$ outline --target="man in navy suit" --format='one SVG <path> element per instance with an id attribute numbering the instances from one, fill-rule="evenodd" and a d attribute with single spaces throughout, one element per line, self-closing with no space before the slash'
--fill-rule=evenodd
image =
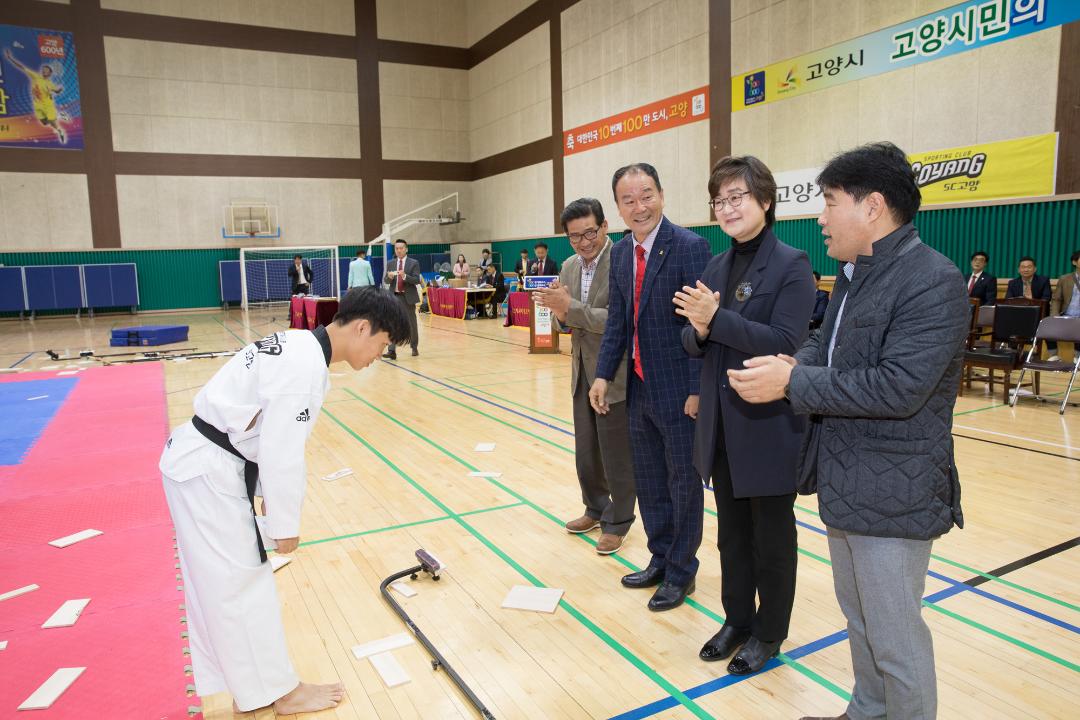
<path id="1" fill-rule="evenodd" d="M 1018 277 L 1011 279 L 1008 284 L 1006 294 L 1006 299 L 1015 298 L 1023 298 L 1050 301 L 1051 297 L 1051 288 L 1049 278 L 1035 273 L 1037 269 L 1035 260 L 1028 255 L 1020 259 L 1018 270 Z"/>
<path id="2" fill-rule="evenodd" d="M 628 357 L 628 412 L 637 496 L 652 558 L 646 569 L 622 577 L 622 585 L 633 588 L 658 587 L 648 604 L 649 610 L 662 611 L 679 606 L 694 589 L 698 563 L 696 552 L 702 539 L 703 488 L 692 462 L 694 422 L 698 412 L 700 359 L 691 359 L 682 347 L 681 332 L 687 321 L 673 311 L 672 297 L 685 286 L 695 286 L 711 256 L 706 240 L 663 217 L 664 196 L 656 169 L 649 164 L 639 163 L 624 167 L 615 172 L 612 185 L 618 211 L 630 231 L 612 248 L 609 287 L 609 310 L 589 403 L 600 415 L 608 412 L 607 389 L 624 357 Z"/>
<path id="3" fill-rule="evenodd" d="M 985 270 L 990 259 L 985 251 L 977 251 L 971 257 L 971 264 L 972 272 L 968 279 L 968 293 L 970 297 L 979 299 L 981 305 L 995 305 L 997 297 L 997 278 Z"/>

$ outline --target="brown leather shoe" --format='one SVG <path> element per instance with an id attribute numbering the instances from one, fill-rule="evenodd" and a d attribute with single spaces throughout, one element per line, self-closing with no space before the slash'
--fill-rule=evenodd
<path id="1" fill-rule="evenodd" d="M 607 533 L 602 533 L 596 545 L 596 552 L 601 555 L 609 555 L 618 551 L 623 543 L 625 536 Z"/>
<path id="2" fill-rule="evenodd" d="M 804 716 L 799 720 L 850 720 L 846 713 L 846 712 L 838 716 L 831 716 L 827 717 L 823 716 Z"/>
<path id="3" fill-rule="evenodd" d="M 600 526 L 599 521 L 584 514 L 583 516 L 566 523 L 565 527 L 568 532 L 576 534 L 586 533 Z"/>

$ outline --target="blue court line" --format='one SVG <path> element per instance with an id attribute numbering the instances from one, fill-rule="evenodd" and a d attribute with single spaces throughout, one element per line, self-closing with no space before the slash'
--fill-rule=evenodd
<path id="1" fill-rule="evenodd" d="M 944 596 L 940 599 L 962 592 L 970 592 L 1041 620 L 1080 635 L 1080 627 L 1000 596 L 966 584 L 962 581 L 954 579 L 930 569 L 927 576 L 951 584 L 957 591 Z M 827 535 L 827 531 L 800 520 L 796 520 L 796 524 L 822 535 Z M 927 601 L 936 602 L 928 596 Z"/>
<path id="2" fill-rule="evenodd" d="M 36 351 L 32 351 L 9 367 L 13 368 L 16 367 L 29 358 L 34 355 Z"/>
<path id="3" fill-rule="evenodd" d="M 493 406 L 517 416 L 521 417 L 548 428 L 573 437 L 574 433 L 563 428 L 552 425 L 529 415 L 512 409 L 483 397 L 471 393 L 414 370 L 383 360 L 386 364 L 417 376 L 446 388 Z"/>

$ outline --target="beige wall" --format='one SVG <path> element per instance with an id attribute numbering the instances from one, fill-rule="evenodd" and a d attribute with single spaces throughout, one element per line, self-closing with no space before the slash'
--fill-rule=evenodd
<path id="1" fill-rule="evenodd" d="M 467 45 L 471 46 L 496 29 L 532 4 L 535 0 L 466 0 L 467 30 Z"/>
<path id="2" fill-rule="evenodd" d="M 541 163 L 476 181 L 472 183 L 471 193 L 477 202 L 470 207 L 466 206 L 462 212 L 468 219 L 468 230 L 472 240 L 480 242 L 551 234 L 553 213 L 552 166 L 551 160 Z"/>
<path id="3" fill-rule="evenodd" d="M 551 135 L 550 38 L 548 24 L 545 23 L 478 65 L 468 71 L 469 107 L 470 159 L 474 160 L 496 154 Z"/>
<path id="4" fill-rule="evenodd" d="M 469 115 L 468 74 L 465 70 L 387 63 L 379 63 L 382 154 L 386 159 L 466 162 L 470 161 L 469 144 Z"/>
<path id="5" fill-rule="evenodd" d="M 106 37 L 105 41 L 114 146 L 117 151 L 162 152 L 357 158 L 360 154 L 355 60 L 229 49 Z"/>
<path id="6" fill-rule="evenodd" d="M 471 44 L 468 39 L 467 0 L 376 0 L 378 37 L 384 39 L 459 47 L 467 47 Z"/>
<path id="7" fill-rule="evenodd" d="M 755 154 L 777 172 L 823 165 L 835 153 L 866 142 L 888 139 L 910 153 L 1007 139 L 1053 131 L 1055 124 L 1060 28 L 1053 28 L 1021 38 L 734 113 L 732 117 L 732 151 L 737 154 Z M 955 4 L 952 0 L 933 0 L 850 3 L 837 0 L 784 0 L 774 3 L 745 1 L 733 3 L 732 42 L 732 71 L 737 74 L 844 41 Z"/>
<path id="8" fill-rule="evenodd" d="M 124 248 L 189 248 L 251 245 L 247 240 L 222 240 L 223 206 L 240 199 L 257 200 L 278 204 L 283 236 L 276 244 L 285 246 L 351 244 L 359 243 L 362 233 L 361 181 L 320 179 L 184 177 L 168 176 L 122 176 L 116 176 L 122 244 Z"/>
<path id="9" fill-rule="evenodd" d="M 353 0 L 101 0 L 102 8 L 146 13 L 195 19 L 327 33 L 353 35 L 355 30 L 353 10 Z"/>
<path id="10" fill-rule="evenodd" d="M 415 226 L 394 237 L 404 237 L 410 244 L 448 244 L 458 242 L 467 242 L 471 240 L 474 214 L 472 183 L 466 182 L 416 181 L 388 181 L 383 182 L 385 214 L 388 220 L 404 215 L 418 208 L 455 192 L 459 192 L 459 208 L 467 221 L 459 224 L 442 226 L 434 225 L 425 225 Z"/>
<path id="11" fill-rule="evenodd" d="M 706 187 L 709 169 L 709 146 L 708 123 L 703 121 L 570 156 L 564 159 L 564 194 L 566 202 L 582 197 L 596 197 L 603 206 L 610 230 L 625 229 L 625 225 L 619 217 L 611 189 L 612 175 L 617 168 L 636 162 L 646 162 L 656 167 L 664 191 L 665 215 L 674 222 L 684 225 L 707 222 L 709 218 Z"/>
<path id="12" fill-rule="evenodd" d="M 4 172 L 0 174 L 0 249 L 26 251 L 78 250 L 92 248 L 87 178 L 82 174 L 14 173 Z"/>

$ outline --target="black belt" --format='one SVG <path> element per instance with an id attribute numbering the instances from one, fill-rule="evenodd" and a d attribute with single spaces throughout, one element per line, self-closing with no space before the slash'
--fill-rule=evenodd
<path id="1" fill-rule="evenodd" d="M 251 506 L 257 544 L 261 562 L 266 562 L 267 558 L 256 518 L 254 502 L 256 485 L 258 480 L 259 468 L 258 464 L 250 461 L 241 454 L 232 444 L 227 434 L 197 416 L 193 416 L 191 422 L 195 429 L 209 441 L 238 458 L 244 462 L 244 477 L 247 495 Z"/>

